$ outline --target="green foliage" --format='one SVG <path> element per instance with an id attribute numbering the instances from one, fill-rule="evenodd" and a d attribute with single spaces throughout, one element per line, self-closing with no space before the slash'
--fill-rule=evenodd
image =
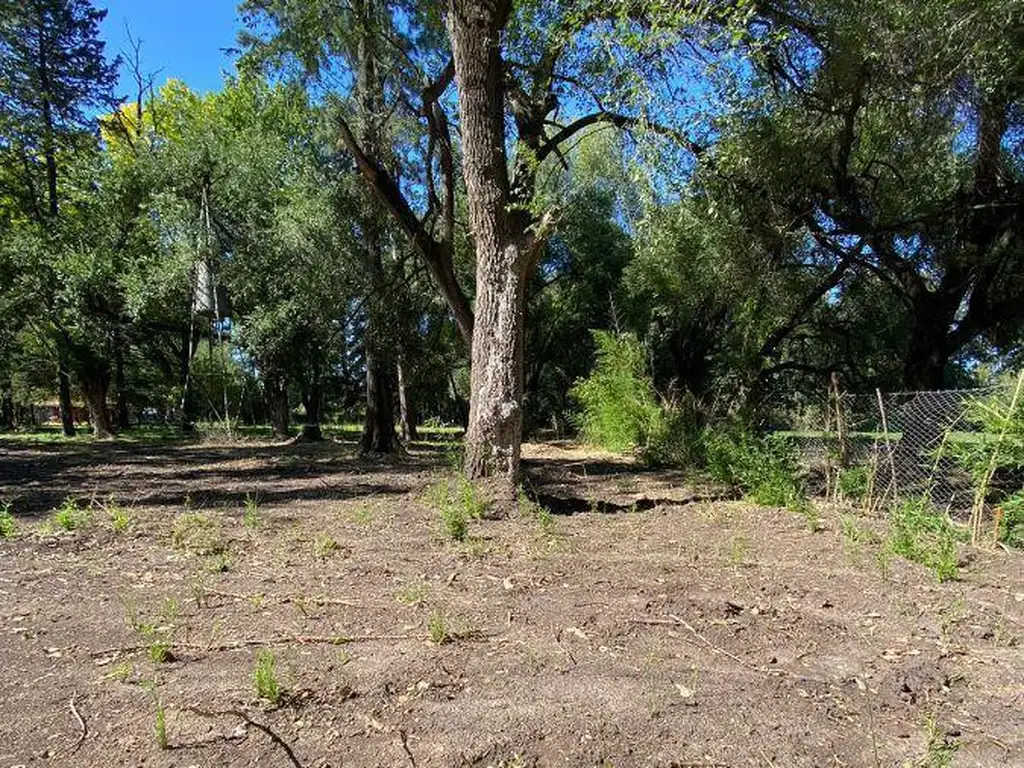
<path id="1" fill-rule="evenodd" d="M 53 523 L 59 528 L 68 532 L 73 531 L 87 525 L 91 518 L 88 510 L 80 508 L 77 501 L 73 497 L 68 497 L 62 502 L 61 506 L 56 509 L 53 516 Z"/>
<path id="2" fill-rule="evenodd" d="M 174 548 L 186 551 L 196 555 L 212 557 L 227 554 L 229 549 L 228 543 L 222 532 L 219 520 L 198 512 L 189 512 L 177 516 L 172 524 L 171 541 Z"/>
<path id="3" fill-rule="evenodd" d="M 642 452 L 642 459 L 649 465 L 685 468 L 702 466 L 706 459 L 703 442 L 704 438 L 705 418 L 697 401 L 691 396 L 662 410 L 652 424 L 648 438 Z"/>
<path id="4" fill-rule="evenodd" d="M 244 508 L 242 520 L 244 527 L 252 531 L 257 530 L 260 525 L 259 504 L 258 495 L 247 494 L 244 504 Z"/>
<path id="5" fill-rule="evenodd" d="M 439 513 L 443 531 L 446 537 L 458 542 L 466 541 L 470 521 L 482 519 L 486 514 L 488 505 L 474 484 L 460 474 L 446 478 L 430 488 L 424 496 L 424 502 Z"/>
<path id="6" fill-rule="evenodd" d="M 645 374 L 646 360 L 644 347 L 633 334 L 615 334 L 603 331 L 591 331 L 596 347 L 596 364 L 590 375 L 573 386 L 571 394 L 581 407 L 579 419 L 582 435 L 589 443 L 616 452 L 625 452 L 646 445 L 654 432 L 661 430 L 662 416 L 652 384 Z"/>
<path id="7" fill-rule="evenodd" d="M 935 509 L 927 498 L 906 500 L 891 509 L 889 520 L 889 532 L 885 547 L 888 551 L 929 568 L 940 582 L 958 579 L 959 574 L 957 550 L 957 543 L 965 538 L 963 532 L 955 527 L 947 515 Z"/>
<path id="8" fill-rule="evenodd" d="M 740 488 L 751 502 L 766 506 L 787 506 L 799 503 L 805 497 L 805 489 L 797 467 L 792 446 L 782 437 L 756 437 L 745 430 L 733 427 L 720 430 L 708 429 L 703 439 L 708 472 L 713 479 Z"/>
<path id="9" fill-rule="evenodd" d="M 861 465 L 844 468 L 839 474 L 838 481 L 839 490 L 844 498 L 862 502 L 867 494 L 871 484 L 871 471 L 869 467 Z"/>
<path id="10" fill-rule="evenodd" d="M 997 533 L 999 540 L 1008 546 L 1019 548 L 1024 548 L 1024 490 L 1020 490 L 1001 503 L 1002 515 Z"/>
<path id="11" fill-rule="evenodd" d="M 277 706 L 280 702 L 282 694 L 282 689 L 276 674 L 276 658 L 272 651 L 263 649 L 257 653 L 252 678 L 257 695 L 272 706 Z"/>
<path id="12" fill-rule="evenodd" d="M 11 512 L 11 505 L 9 502 L 0 505 L 0 539 L 8 539 L 13 538 L 16 532 L 16 523 Z"/>
<path id="13" fill-rule="evenodd" d="M 436 645 L 441 645 L 449 642 L 453 638 L 449 635 L 447 618 L 444 612 L 440 608 L 433 611 L 428 619 L 428 630 L 431 641 Z"/>

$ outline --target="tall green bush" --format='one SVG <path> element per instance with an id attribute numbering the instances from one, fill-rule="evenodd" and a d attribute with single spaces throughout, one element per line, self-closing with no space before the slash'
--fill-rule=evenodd
<path id="1" fill-rule="evenodd" d="M 596 364 L 591 374 L 574 385 L 570 393 L 580 406 L 579 424 L 583 437 L 588 443 L 616 452 L 625 452 L 647 445 L 649 438 L 660 429 L 663 418 L 652 383 L 646 372 L 646 357 L 644 347 L 633 333 L 618 334 L 594 330 L 592 334 L 596 347 Z"/>

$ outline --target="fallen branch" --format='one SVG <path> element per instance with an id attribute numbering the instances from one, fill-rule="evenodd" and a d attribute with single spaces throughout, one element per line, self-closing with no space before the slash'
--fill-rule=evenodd
<path id="1" fill-rule="evenodd" d="M 217 710 L 206 710 L 196 707 L 185 707 L 180 711 L 193 713 L 203 717 L 212 718 L 227 716 L 237 717 L 266 734 L 269 738 L 285 752 L 292 764 L 298 768 L 305 768 L 297 758 L 289 744 L 268 726 L 253 719 L 245 712 L 239 709 Z"/>
<path id="2" fill-rule="evenodd" d="M 408 745 L 408 737 L 405 729 L 398 729 L 402 747 L 409 760 L 412 768 L 418 768 L 414 757 Z"/>

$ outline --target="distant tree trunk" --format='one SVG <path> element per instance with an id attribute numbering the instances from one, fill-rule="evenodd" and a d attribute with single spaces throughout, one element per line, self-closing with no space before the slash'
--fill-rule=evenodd
<path id="1" fill-rule="evenodd" d="M 310 379 L 303 391 L 303 404 L 306 415 L 302 430 L 303 439 L 313 441 L 324 440 L 321 425 L 322 418 L 323 392 L 320 369 L 320 365 L 314 360 Z"/>
<path id="2" fill-rule="evenodd" d="M 12 394 L 7 390 L 0 399 L 0 430 L 10 431 L 15 428 L 15 406 Z"/>
<path id="3" fill-rule="evenodd" d="M 400 446 L 395 432 L 391 382 L 388 366 L 374 357 L 369 351 L 366 360 L 366 410 L 363 431 L 360 443 L 360 449 L 363 453 L 376 454 L 386 454 L 399 452 Z"/>
<path id="4" fill-rule="evenodd" d="M 447 18 L 459 94 L 464 169 L 471 227 L 475 241 L 477 270 L 474 332 L 472 348 L 470 415 L 466 438 L 465 473 L 471 480 L 490 478 L 494 499 L 513 504 L 519 476 L 522 429 L 523 364 L 526 287 L 535 262 L 540 239 L 528 230 L 536 223 L 524 210 L 513 209 L 505 147 L 504 72 L 499 40 L 511 9 L 510 1 L 450 0 Z"/>
<path id="5" fill-rule="evenodd" d="M 107 402 L 107 396 L 111 379 L 109 371 L 103 370 L 91 370 L 81 376 L 81 385 L 89 413 L 94 436 L 99 439 L 107 439 L 115 436 L 115 429 Z"/>
<path id="6" fill-rule="evenodd" d="M 416 423 L 416 415 L 409 397 L 404 368 L 401 358 L 396 365 L 397 372 L 400 412 L 400 424 L 402 440 L 407 443 L 419 439 Z"/>
<path id="7" fill-rule="evenodd" d="M 70 373 L 66 350 L 62 348 L 59 353 L 58 374 L 58 394 L 60 415 L 64 437 L 73 437 L 76 433 L 71 395 Z"/>
<path id="8" fill-rule="evenodd" d="M 290 412 L 288 398 L 287 380 L 279 371 L 268 370 L 264 374 L 264 393 L 274 437 L 278 439 L 287 439 L 290 435 Z"/>
<path id="9" fill-rule="evenodd" d="M 179 362 L 179 384 L 182 393 L 180 404 L 180 427 L 185 432 L 191 432 L 195 426 L 195 413 L 194 398 L 192 394 L 191 368 L 193 355 L 194 355 L 201 337 L 200 329 L 197 324 L 192 324 L 182 335 Z"/>
<path id="10" fill-rule="evenodd" d="M 115 336 L 114 344 L 115 366 L 116 408 L 116 423 L 119 430 L 127 429 L 130 425 L 128 406 L 128 396 L 125 372 L 124 357 L 122 346 L 123 338 L 118 329 Z"/>

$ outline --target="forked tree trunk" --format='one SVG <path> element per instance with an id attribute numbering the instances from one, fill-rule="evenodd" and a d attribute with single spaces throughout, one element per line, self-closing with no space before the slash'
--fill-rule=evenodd
<path id="1" fill-rule="evenodd" d="M 99 439 L 105 439 L 112 438 L 115 434 L 115 429 L 107 401 L 107 397 L 110 381 L 110 373 L 105 371 L 97 371 L 81 377 L 82 390 L 86 401 L 94 436 Z"/>
<path id="2" fill-rule="evenodd" d="M 447 22 L 452 47 L 459 97 L 464 169 L 471 227 L 474 234 L 477 266 L 475 320 L 472 349 L 470 414 L 466 440 L 465 474 L 472 480 L 491 478 L 492 493 L 497 500 L 513 502 L 519 477 L 522 424 L 523 354 L 526 286 L 536 241 L 526 231 L 529 221 L 512 209 L 505 145 L 503 71 L 499 40 L 511 8 L 509 0 L 449 0 Z"/>

